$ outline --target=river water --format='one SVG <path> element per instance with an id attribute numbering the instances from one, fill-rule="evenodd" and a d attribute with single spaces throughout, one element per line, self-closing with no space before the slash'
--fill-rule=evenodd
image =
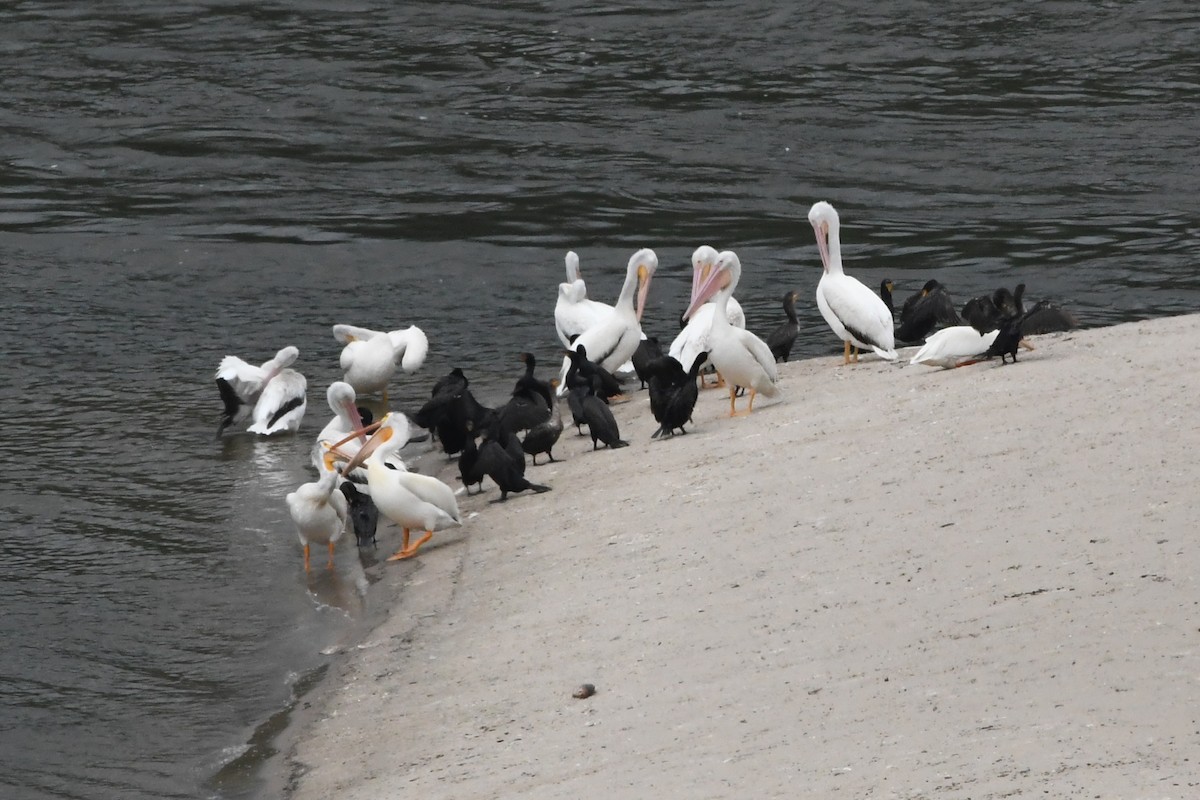
<path id="1" fill-rule="evenodd" d="M 517 373 L 521 349 L 554 360 L 553 305 L 566 249 L 578 250 L 593 298 L 614 300 L 632 251 L 650 245 L 661 257 L 643 325 L 668 340 L 687 299 L 690 251 L 701 242 L 738 250 L 745 269 L 739 298 L 760 334 L 781 321 L 780 295 L 801 290 L 799 356 L 841 352 L 810 300 L 821 270 L 806 210 L 818 198 L 839 206 L 847 271 L 872 284 L 891 276 L 904 295 L 937 276 L 959 299 L 1025 281 L 1030 299 L 1057 299 L 1088 327 L 1200 309 L 1197 180 L 1200 12 L 1189 2 L 922 3 L 826 4 L 513 2 L 498 11 L 442 2 L 0 2 L 0 266 L 6 474 L 0 493 L 0 794 L 7 798 L 172 798 L 254 796 L 252 734 L 317 677 L 330 649 L 355 640 L 382 602 L 369 587 L 379 566 L 344 545 L 334 568 L 305 574 L 282 496 L 308 478 L 307 447 L 328 417 L 323 390 L 339 373 L 331 323 L 424 328 L 432 344 L 424 373 L 397 383 L 392 404 L 410 408 L 450 366 L 463 366 L 486 399 L 499 400 Z M 309 381 L 309 412 L 299 436 L 273 441 L 213 437 L 219 407 L 211 373 L 226 352 L 259 361 L 294 343 Z"/>

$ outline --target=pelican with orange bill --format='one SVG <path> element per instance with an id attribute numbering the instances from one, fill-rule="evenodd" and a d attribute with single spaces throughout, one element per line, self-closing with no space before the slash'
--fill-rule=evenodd
<path id="1" fill-rule="evenodd" d="M 348 474 L 361 465 L 366 465 L 368 490 L 380 514 L 397 524 L 403 531 L 402 546 L 387 560 L 400 560 L 412 557 L 437 531 L 462 526 L 461 516 L 453 489 L 436 478 L 407 471 L 398 457 L 398 451 L 409 440 L 409 422 L 403 414 L 392 412 L 379 421 L 377 430 L 341 469 L 342 474 Z M 423 536 L 410 546 L 410 533 L 414 530 L 423 531 Z"/>

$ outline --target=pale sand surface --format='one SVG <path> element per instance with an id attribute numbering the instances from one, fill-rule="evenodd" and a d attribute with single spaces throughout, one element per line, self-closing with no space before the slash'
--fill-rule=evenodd
<path id="1" fill-rule="evenodd" d="M 556 451 L 563 462 L 528 470 L 554 491 L 492 504 L 496 490 L 460 502 L 471 518 L 464 529 L 439 534 L 414 562 L 386 566 L 405 587 L 401 600 L 361 646 L 336 660 L 321 699 L 286 752 L 294 798 L 524 798 L 1001 797 L 1200 798 L 1200 556 L 1198 378 L 1185 356 L 1200 340 L 1200 315 L 1041 337 L 1018 365 L 987 364 L 951 371 L 885 364 L 874 357 L 845 369 L 839 356 L 781 365 L 783 394 L 745 418 L 727 419 L 727 393 L 702 392 L 689 435 L 655 443 L 645 391 L 615 409 L 630 448 L 596 452 L 569 428 Z M 598 688 L 589 700 L 571 698 L 584 681 Z M 388 526 L 379 547 L 394 548 L 399 533 Z"/>

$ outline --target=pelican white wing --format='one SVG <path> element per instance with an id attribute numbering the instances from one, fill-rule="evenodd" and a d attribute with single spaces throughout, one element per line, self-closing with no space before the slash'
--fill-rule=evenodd
<path id="1" fill-rule="evenodd" d="M 558 299 L 555 308 L 555 317 L 556 331 L 564 347 L 569 347 L 573 339 L 592 327 L 601 323 L 613 313 L 613 306 L 592 300 L 587 297 L 587 287 L 579 272 L 578 255 L 571 250 L 565 257 L 566 265 L 567 281 L 559 285 Z"/>
<path id="2" fill-rule="evenodd" d="M 303 375 L 293 369 L 284 369 L 269 381 L 256 402 L 252 415 L 253 422 L 249 428 L 249 432 L 264 435 L 270 435 L 298 430 L 306 410 L 306 380 Z"/>
<path id="3" fill-rule="evenodd" d="M 910 364 L 923 364 L 933 367 L 953 368 L 984 355 L 999 334 L 999 330 L 994 330 L 986 334 L 981 334 L 970 325 L 945 327 L 931 335 L 910 361 Z"/>

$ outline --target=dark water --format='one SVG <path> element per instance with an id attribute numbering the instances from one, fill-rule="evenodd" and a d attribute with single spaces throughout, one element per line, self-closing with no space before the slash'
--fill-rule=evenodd
<path id="1" fill-rule="evenodd" d="M 929 3 L 817 4 L 782 12 L 773 4 L 507 3 L 504 12 L 443 3 L 146 3 L 0 2 L 0 267 L 6 474 L 0 507 L 0 794 L 7 798 L 163 798 L 255 793 L 251 782 L 211 780 L 340 642 L 352 641 L 373 610 L 369 579 L 352 547 L 342 549 L 336 569 L 305 576 L 282 496 L 307 478 L 307 447 L 326 418 L 323 389 L 338 376 L 331 323 L 424 327 L 433 347 L 423 375 L 393 391 L 400 405 L 420 397 L 434 377 L 459 364 L 495 397 L 515 374 L 520 349 L 553 358 L 552 307 L 566 249 L 578 250 L 594 298 L 614 299 L 630 252 L 651 245 L 661 257 L 644 327 L 668 339 L 687 297 L 690 251 L 701 242 L 738 250 L 746 270 L 739 296 L 756 331 L 775 326 L 785 289 L 810 297 L 821 272 L 806 209 L 825 198 L 841 210 L 847 270 L 870 283 L 892 276 L 905 294 L 936 275 L 960 298 L 1025 281 L 1031 298 L 1064 302 L 1089 326 L 1200 309 L 1197 180 L 1200 14 L 1190 2 Z M 295 343 L 310 387 L 309 415 L 298 438 L 266 442 L 211 439 L 218 408 L 211 371 L 226 352 L 260 361 Z M 802 304 L 801 355 L 838 352 L 812 301 Z"/>

